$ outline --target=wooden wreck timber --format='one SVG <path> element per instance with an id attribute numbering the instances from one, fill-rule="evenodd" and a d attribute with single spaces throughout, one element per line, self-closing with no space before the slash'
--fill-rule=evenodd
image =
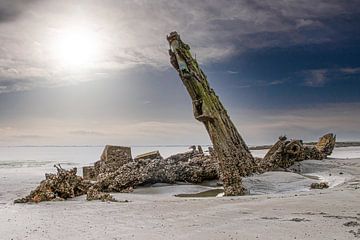
<path id="1" fill-rule="evenodd" d="M 336 135 L 335 135 L 332 133 L 328 133 L 321 137 L 318 142 L 315 146 L 315 148 L 321 152 L 325 157 L 325 158 L 329 155 L 331 155 L 336 143 Z"/>
<path id="2" fill-rule="evenodd" d="M 101 156 L 100 160 L 95 163 L 95 174 L 98 175 L 101 173 L 112 172 L 116 171 L 119 167 L 132 161 L 133 161 L 130 147 L 108 145 L 107 145 L 106 145 Z"/>
<path id="3" fill-rule="evenodd" d="M 177 154 L 164 159 L 140 159 L 124 165 L 114 172 L 103 173 L 98 176 L 94 187 L 104 192 L 131 192 L 135 188 L 140 185 L 159 183 L 168 183 L 173 184 L 177 182 L 185 182 L 198 184 L 206 180 L 218 179 L 218 168 L 217 161 L 209 156 L 191 153 L 189 154 L 186 153 L 182 154 Z"/>
<path id="4" fill-rule="evenodd" d="M 335 146 L 336 135 L 329 133 L 320 138 L 318 142 L 315 146 L 310 146 L 304 145 L 302 140 L 289 140 L 284 136 L 280 136 L 278 141 L 272 146 L 264 157 L 265 158 L 257 158 L 258 166 L 258 172 L 263 172 L 275 170 L 280 168 L 285 169 L 291 166 L 296 162 L 312 159 L 313 160 L 321 160 L 327 158 L 327 156 L 331 154 Z"/>
<path id="5" fill-rule="evenodd" d="M 134 158 L 135 161 L 142 159 L 162 159 L 162 156 L 161 156 L 159 151 L 153 151 L 145 153 L 139 155 Z"/>
<path id="6" fill-rule="evenodd" d="M 192 56 L 189 45 L 183 43 L 179 36 L 176 32 L 172 32 L 167 38 L 170 45 L 169 55 L 171 63 L 178 73 L 192 100 L 193 106 L 193 112 L 196 119 L 204 124 L 213 144 L 216 156 L 219 162 L 220 170 L 226 196 L 237 195 L 241 195 L 245 193 L 245 189 L 242 184 L 241 178 L 256 171 L 256 163 L 247 146 L 237 130 L 215 92 L 210 86 L 205 75 L 199 66 L 197 62 Z"/>
<path id="7" fill-rule="evenodd" d="M 63 169 L 60 165 L 53 165 L 57 170 L 57 174 L 45 174 L 45 180 L 43 180 L 35 190 L 31 191 L 29 195 L 23 198 L 17 199 L 13 203 L 21 203 L 34 202 L 36 203 L 44 201 L 64 200 L 86 194 L 89 189 L 92 185 L 90 181 L 86 181 L 81 177 L 76 175 L 77 169 L 75 168 L 68 170 Z"/>
<path id="8" fill-rule="evenodd" d="M 42 181 L 38 187 L 27 196 L 23 198 L 15 200 L 15 203 L 37 202 L 46 201 L 63 200 L 86 194 L 88 200 L 117 201 L 107 192 L 129 192 L 140 185 L 155 183 L 174 183 L 178 182 L 199 183 L 205 180 L 214 180 L 219 179 L 219 165 L 215 154 L 205 155 L 201 148 L 192 147 L 192 150 L 187 152 L 173 155 L 165 159 L 158 155 L 158 158 L 153 158 L 154 155 L 150 154 L 150 158 L 133 160 L 129 154 L 131 150 L 127 147 L 113 146 L 104 148 L 103 158 L 94 164 L 97 166 L 102 166 L 101 171 L 95 171 L 95 166 L 89 166 L 83 168 L 83 172 L 84 178 L 76 175 L 76 168 L 67 170 L 56 164 L 57 174 L 46 174 L 46 179 Z M 335 142 L 335 138 L 332 134 L 328 134 L 319 139 L 317 146 L 304 146 L 301 140 L 289 140 L 285 137 L 280 137 L 269 151 L 264 158 L 255 158 L 256 168 L 254 167 L 258 173 L 280 169 L 286 169 L 290 166 L 294 166 L 296 162 L 308 159 L 316 159 L 320 160 L 326 158 L 328 152 L 333 150 Z M 95 182 L 87 180 L 96 180 Z"/>

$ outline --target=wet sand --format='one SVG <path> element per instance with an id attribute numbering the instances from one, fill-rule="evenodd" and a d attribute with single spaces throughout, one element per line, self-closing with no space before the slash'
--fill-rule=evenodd
<path id="1" fill-rule="evenodd" d="M 197 197 L 193 195 L 188 197 L 174 197 L 178 194 L 194 194 L 219 188 L 213 182 L 203 186 L 181 184 L 177 185 L 157 184 L 150 187 L 139 187 L 134 193 L 113 195 L 119 200 L 129 200 L 128 203 L 87 202 L 84 196 L 63 202 L 45 202 L 38 204 L 13 204 L 12 200 L 17 197 L 26 195 L 28 191 L 34 188 L 43 177 L 44 172 L 35 169 L 31 174 L 25 174 L 22 169 L 0 169 L 0 239 L 196 239 L 356 239 L 360 230 L 360 159 L 330 159 L 322 161 L 305 161 L 295 166 L 293 170 L 301 170 L 301 174 L 285 172 L 271 172 L 251 177 L 243 181 L 253 195 L 238 197 Z M 309 190 L 310 183 L 328 180 L 331 188 L 320 190 Z"/>

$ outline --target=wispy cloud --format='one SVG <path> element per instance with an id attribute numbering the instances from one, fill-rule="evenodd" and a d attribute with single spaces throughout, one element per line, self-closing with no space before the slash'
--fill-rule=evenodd
<path id="1" fill-rule="evenodd" d="M 14 135 L 10 136 L 10 138 L 23 139 L 31 139 L 31 140 L 35 139 L 50 138 L 47 136 L 45 136 L 33 134 L 17 134 L 19 135 Z"/>
<path id="2" fill-rule="evenodd" d="M 301 77 L 303 78 L 303 85 L 310 87 L 322 87 L 331 82 L 341 81 L 348 78 L 350 76 L 355 76 L 356 74 L 360 74 L 360 67 L 348 67 L 344 68 L 338 68 L 316 69 L 311 69 L 302 71 L 300 74 L 296 73 L 296 78 L 300 76 Z"/>
<path id="3" fill-rule="evenodd" d="M 315 70 L 310 70 L 305 72 L 305 76 L 306 75 L 304 84 L 307 86 L 314 87 L 320 87 L 324 85 L 326 83 L 327 79 L 327 75 L 328 71 L 325 69 L 317 69 Z"/>
<path id="4" fill-rule="evenodd" d="M 262 80 L 258 80 L 256 81 L 247 81 L 245 82 L 249 84 L 236 85 L 236 88 L 242 88 L 265 87 L 274 86 L 278 85 L 283 84 L 287 81 L 285 80 L 278 80 L 268 81 Z"/>
<path id="5" fill-rule="evenodd" d="M 13 130 L 13 127 L 0 127 L 0 134 L 3 134 Z"/>
<path id="6" fill-rule="evenodd" d="M 68 132 L 72 135 L 88 136 L 104 136 L 105 134 L 101 132 L 96 131 L 82 130 L 75 130 Z"/>
<path id="7" fill-rule="evenodd" d="M 349 67 L 347 68 L 341 68 L 340 71 L 347 74 L 356 74 L 360 73 L 360 67 L 356 67 L 354 68 Z"/>
<path id="8" fill-rule="evenodd" d="M 296 26 L 297 28 L 314 27 L 318 27 L 323 25 L 320 21 L 309 19 L 297 19 L 296 22 Z"/>

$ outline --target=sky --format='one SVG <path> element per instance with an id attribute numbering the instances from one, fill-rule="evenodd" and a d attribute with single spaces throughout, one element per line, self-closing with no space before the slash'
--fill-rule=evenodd
<path id="1" fill-rule="evenodd" d="M 308 0 L 179 0 L 175 1 L 155 0 L 76 0 L 0 0 L 0 146 L 29 145 L 151 145 L 210 144 L 205 128 L 193 118 L 190 99 L 176 72 L 169 63 L 167 36 L 171 31 L 177 31 L 185 42 L 189 44 L 213 88 L 219 96 L 240 133 L 249 145 L 268 144 L 275 142 L 279 135 L 311 141 L 328 132 L 334 132 L 341 141 L 360 140 L 360 1 Z"/>

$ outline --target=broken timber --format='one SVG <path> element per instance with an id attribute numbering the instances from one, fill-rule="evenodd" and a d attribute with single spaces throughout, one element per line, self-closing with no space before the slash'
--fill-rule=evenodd
<path id="1" fill-rule="evenodd" d="M 193 112 L 196 119 L 204 124 L 213 144 L 215 153 L 219 163 L 221 175 L 223 182 L 225 195 L 229 196 L 234 195 L 243 195 L 245 190 L 242 184 L 242 177 L 250 174 L 256 171 L 256 163 L 247 146 L 228 115 L 226 110 L 213 90 L 210 86 L 205 75 L 199 66 L 196 60 L 192 57 L 189 45 L 183 43 L 179 36 L 176 32 L 172 32 L 167 38 L 170 45 L 169 55 L 171 63 L 178 73 L 192 100 L 193 106 Z"/>
<path id="2" fill-rule="evenodd" d="M 219 179 L 219 166 L 215 155 L 210 151 L 211 155 L 205 155 L 200 147 L 191 146 L 192 151 L 176 154 L 164 159 L 159 155 L 157 151 L 150 153 L 140 155 L 141 157 L 137 160 L 133 160 L 131 156 L 131 149 L 128 147 L 116 146 L 106 146 L 102 155 L 101 160 L 96 162 L 94 166 L 88 166 L 83 168 L 84 179 L 76 175 L 76 168 L 68 170 L 63 169 L 60 165 L 56 165 L 57 170 L 57 174 L 46 174 L 46 179 L 41 182 L 39 186 L 26 197 L 13 201 L 19 203 L 64 200 L 68 198 L 72 198 L 86 193 L 86 200 L 117 201 L 107 192 L 130 192 L 135 188 L 140 185 L 156 183 L 175 183 L 177 182 L 200 183 L 205 180 L 210 180 Z M 297 172 L 301 171 L 295 163 L 301 161 L 309 159 L 321 160 L 327 157 L 328 153 L 331 153 L 335 145 L 336 137 L 332 134 L 327 134 L 320 138 L 318 143 L 314 146 L 304 146 L 301 140 L 287 140 L 286 136 L 281 136 L 277 142 L 273 145 L 264 158 L 255 158 L 257 168 L 253 170 L 259 173 L 275 170 L 286 169 Z M 322 185 L 318 187 L 314 185 L 312 188 L 327 187 Z M 93 182 L 87 180 L 97 180 Z"/>

